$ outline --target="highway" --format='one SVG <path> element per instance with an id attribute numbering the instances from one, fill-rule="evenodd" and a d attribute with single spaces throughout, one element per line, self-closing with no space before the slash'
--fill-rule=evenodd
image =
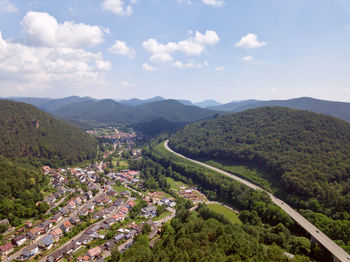
<path id="1" fill-rule="evenodd" d="M 174 154 L 197 164 L 222 174 L 238 181 L 253 189 L 265 191 L 270 197 L 273 202 L 274 203 L 285 211 L 295 221 L 302 227 L 315 239 L 329 251 L 336 258 L 340 261 L 345 262 L 350 262 L 350 255 L 345 251 L 326 235 L 322 232 L 285 202 L 277 198 L 270 193 L 258 186 L 253 184 L 246 180 L 227 172 L 198 161 L 191 159 L 180 154 L 172 150 L 169 146 L 168 139 L 165 143 L 166 149 Z"/>

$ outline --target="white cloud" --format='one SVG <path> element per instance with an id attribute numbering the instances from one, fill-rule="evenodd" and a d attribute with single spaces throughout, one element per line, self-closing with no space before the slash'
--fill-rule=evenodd
<path id="1" fill-rule="evenodd" d="M 143 65 L 142 66 L 145 71 L 153 71 L 157 70 L 157 68 L 152 66 L 147 63 L 143 63 Z"/>
<path id="2" fill-rule="evenodd" d="M 124 0 L 104 0 L 102 4 L 102 8 L 105 10 L 112 12 L 119 15 L 130 15 L 134 12 L 133 11 L 132 5 L 137 3 L 137 1 L 135 0 L 129 0 L 127 5 Z"/>
<path id="3" fill-rule="evenodd" d="M 3 39 L 0 31 L 0 75 L 1 83 L 12 81 L 15 86 L 34 86 L 47 88 L 61 84 L 65 86 L 69 85 L 70 87 L 83 86 L 105 82 L 104 77 L 104 72 L 111 69 L 110 62 L 103 59 L 101 53 L 96 53 L 88 52 L 82 49 L 63 48 L 57 47 L 44 47 L 28 46 L 21 43 L 15 43 Z"/>
<path id="4" fill-rule="evenodd" d="M 98 26 L 93 26 L 80 23 L 75 23 L 72 21 L 67 21 L 59 24 L 55 18 L 47 13 L 29 11 L 24 17 L 21 22 L 23 29 L 23 31 L 27 38 L 27 42 L 32 45 L 43 46 L 47 47 L 76 48 L 92 47 L 103 42 L 104 40 L 104 33 L 109 31 Z"/>
<path id="5" fill-rule="evenodd" d="M 121 81 L 120 84 L 125 87 L 135 87 L 137 86 L 133 84 L 125 81 Z"/>
<path id="6" fill-rule="evenodd" d="M 212 46 L 219 42 L 221 40 L 215 31 L 206 30 L 205 34 L 199 33 L 201 32 L 196 31 L 195 35 L 187 39 L 177 42 L 169 42 L 166 44 L 160 44 L 157 40 L 152 38 L 147 40 L 143 42 L 143 48 L 152 54 L 150 60 L 154 62 L 168 62 L 173 60 L 172 56 L 171 54 L 177 51 L 179 51 L 186 55 L 195 55 L 197 56 L 202 54 L 205 50 L 207 45 Z"/>
<path id="7" fill-rule="evenodd" d="M 18 11 L 18 8 L 12 4 L 10 0 L 0 0 L 0 11 L 9 12 L 13 13 Z"/>
<path id="8" fill-rule="evenodd" d="M 239 47 L 247 49 L 257 48 L 262 47 L 266 45 L 266 42 L 263 41 L 259 42 L 258 40 L 258 36 L 252 33 L 250 33 L 245 36 L 242 37 L 240 41 L 236 43 L 236 47 Z"/>
<path id="9" fill-rule="evenodd" d="M 155 53 L 155 54 L 151 56 L 150 61 L 158 63 L 168 62 L 173 60 L 172 56 L 170 54 L 166 53 Z"/>
<path id="10" fill-rule="evenodd" d="M 253 57 L 251 56 L 246 56 L 241 58 L 243 59 L 241 60 L 246 61 L 252 61 L 253 59 Z"/>
<path id="11" fill-rule="evenodd" d="M 225 67 L 223 66 L 217 66 L 216 68 L 215 66 L 215 71 L 219 71 L 218 72 L 226 70 L 225 69 Z"/>
<path id="12" fill-rule="evenodd" d="M 224 0 L 202 0 L 202 2 L 206 5 L 214 6 L 216 7 L 220 7 L 224 5 Z"/>
<path id="13" fill-rule="evenodd" d="M 173 65 L 174 67 L 179 68 L 201 68 L 205 66 L 208 66 L 208 62 L 206 61 L 205 61 L 202 63 L 196 63 L 192 60 L 187 63 L 183 63 L 182 61 L 177 60 Z"/>
<path id="14" fill-rule="evenodd" d="M 134 49 L 127 46 L 125 42 L 117 40 L 108 50 L 112 53 L 120 55 L 125 55 L 129 57 L 130 58 L 134 58 L 136 54 L 136 53 Z"/>
<path id="15" fill-rule="evenodd" d="M 144 49 L 152 53 L 169 53 L 178 50 L 179 48 L 177 44 L 178 43 L 170 42 L 167 44 L 166 45 L 158 43 L 159 42 L 155 39 L 151 38 L 146 41 L 144 41 L 142 45 L 143 45 Z"/>

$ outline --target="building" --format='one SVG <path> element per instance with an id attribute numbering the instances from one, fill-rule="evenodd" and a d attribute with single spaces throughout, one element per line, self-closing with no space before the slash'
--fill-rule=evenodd
<path id="1" fill-rule="evenodd" d="M 145 207 L 141 209 L 141 215 L 148 218 L 153 217 L 157 215 L 157 207 L 155 206 L 147 206 L 149 207 Z"/>
<path id="2" fill-rule="evenodd" d="M 21 235 L 13 239 L 12 238 L 12 243 L 17 246 L 20 246 L 24 244 L 28 239 L 26 235 L 24 234 L 22 235 Z"/>
<path id="3" fill-rule="evenodd" d="M 1 246 L 0 245 L 0 250 L 1 256 L 8 256 L 13 250 L 13 245 L 12 243 L 9 243 L 5 244 Z"/>
<path id="4" fill-rule="evenodd" d="M 54 236 L 51 234 L 49 234 L 45 236 L 39 243 L 39 247 L 43 249 L 48 249 L 52 248 L 54 239 Z"/>
<path id="5" fill-rule="evenodd" d="M 98 246 L 96 247 L 95 247 L 91 249 L 88 251 L 87 252 L 87 256 L 88 256 L 92 259 L 96 258 L 97 257 L 101 254 L 102 251 L 100 247 Z"/>
<path id="6" fill-rule="evenodd" d="M 117 242 L 119 242 L 124 239 L 125 235 L 124 233 L 121 233 L 119 234 L 114 237 L 114 240 Z"/>
<path id="7" fill-rule="evenodd" d="M 55 229 L 50 232 L 52 235 L 54 240 L 56 241 L 60 239 L 60 238 L 63 234 L 62 230 L 59 228 L 57 228 Z"/>
<path id="8" fill-rule="evenodd" d="M 39 235 L 41 234 L 41 228 L 37 227 L 35 227 L 28 232 L 28 236 L 32 239 L 33 239 Z"/>
<path id="9" fill-rule="evenodd" d="M 70 222 L 68 221 L 70 220 L 66 220 L 60 227 L 60 228 L 63 232 L 68 233 L 70 230 L 72 226 Z"/>
<path id="10" fill-rule="evenodd" d="M 35 255 L 39 252 L 39 249 L 37 245 L 33 244 L 29 246 L 25 248 L 24 248 L 22 253 L 25 258 L 29 258 Z"/>

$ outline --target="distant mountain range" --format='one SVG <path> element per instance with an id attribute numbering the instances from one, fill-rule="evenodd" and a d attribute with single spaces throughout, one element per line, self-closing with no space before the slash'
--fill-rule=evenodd
<path id="1" fill-rule="evenodd" d="M 178 100 L 166 99 L 159 96 L 144 100 L 135 98 L 127 100 L 116 100 L 108 99 L 100 100 L 89 97 L 85 97 L 71 96 L 71 97 L 55 99 L 47 98 L 13 97 L 7 99 L 24 102 L 35 106 L 45 111 L 56 115 L 60 117 L 67 118 L 77 122 L 104 123 L 108 124 L 115 123 L 144 123 L 156 120 L 162 122 L 162 126 L 168 121 L 175 123 L 187 123 L 203 119 L 211 118 L 217 114 L 222 114 L 234 112 L 239 112 L 254 108 L 269 106 L 280 106 L 330 115 L 344 120 L 350 122 L 350 103 L 321 100 L 307 97 L 298 98 L 287 100 L 271 100 L 267 101 L 257 100 L 251 100 L 235 101 L 225 104 L 221 104 L 214 100 L 207 100 L 193 104 L 190 100 Z"/>
<path id="2" fill-rule="evenodd" d="M 268 101 L 252 100 L 248 100 L 228 103 L 223 105 L 212 107 L 208 107 L 207 109 L 230 112 L 240 112 L 249 109 L 270 106 L 279 106 L 308 111 L 329 115 L 342 119 L 350 123 L 350 103 L 330 101 L 311 98 L 309 97 L 303 97 L 299 98 L 285 100 L 272 100 Z"/>

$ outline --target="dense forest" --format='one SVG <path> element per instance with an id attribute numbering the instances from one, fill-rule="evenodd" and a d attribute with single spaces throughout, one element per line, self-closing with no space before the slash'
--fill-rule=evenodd
<path id="1" fill-rule="evenodd" d="M 348 122 L 350 122 L 350 103 L 344 102 L 322 100 L 309 97 L 301 97 L 287 100 L 268 100 L 270 101 L 253 100 L 235 101 L 222 105 L 214 106 L 207 108 L 214 110 L 232 112 L 241 112 L 246 110 L 255 108 L 271 106 L 275 106 L 286 107 L 294 109 L 305 110 L 317 113 L 325 114 L 339 118 Z"/>
<path id="2" fill-rule="evenodd" d="M 12 226 L 20 225 L 23 219 L 42 216 L 48 209 L 48 205 L 44 202 L 37 203 L 43 199 L 43 193 L 48 190 L 49 177 L 41 173 L 41 166 L 47 164 L 54 167 L 65 165 L 70 165 L 88 159 L 94 158 L 96 154 L 97 144 L 97 140 L 78 128 L 55 118 L 31 105 L 3 100 L 0 103 L 0 219 L 8 218 Z"/>
<path id="3" fill-rule="evenodd" d="M 312 209 L 317 212 L 322 212 L 328 215 L 336 215 L 340 218 L 345 218 L 350 211 L 350 125 L 344 121 L 331 117 L 314 113 L 278 107 L 267 107 L 247 111 L 189 125 L 171 137 L 170 144 L 175 150 L 191 157 L 230 161 L 234 163 L 242 163 L 254 165 L 268 171 L 271 175 L 270 179 L 279 181 L 281 185 L 278 194 L 283 196 L 296 207 Z"/>
<path id="4" fill-rule="evenodd" d="M 35 204 L 43 199 L 42 191 L 45 191 L 49 182 L 48 176 L 42 174 L 39 168 L 34 167 L 26 161 L 21 159 L 12 160 L 3 156 L 0 156 L 0 219 L 9 219 L 10 223 L 15 226 L 21 224 L 21 219 L 24 218 L 38 217 L 46 212 L 49 207 L 45 202 L 42 202 L 38 205 Z"/>
<path id="5" fill-rule="evenodd" d="M 133 246 L 124 253 L 113 252 L 111 261 L 140 261 L 144 262 L 159 261 L 211 261 L 267 261 L 300 261 L 310 261 L 306 256 L 296 256 L 294 259 L 290 260 L 285 255 L 282 249 L 275 244 L 269 245 L 264 245 L 259 242 L 259 236 L 248 231 L 254 231 L 258 234 L 254 227 L 247 224 L 243 227 L 238 225 L 234 225 L 221 222 L 215 219 L 215 214 L 210 214 L 207 208 L 201 207 L 197 215 L 186 210 L 178 210 L 176 217 L 172 219 L 170 224 L 163 226 L 161 239 L 157 241 L 154 247 L 150 249 L 148 237 L 145 235 L 138 236 Z M 306 243 L 305 248 L 308 249 L 310 242 Z M 276 232 L 280 229 L 274 229 Z"/>
<path id="6" fill-rule="evenodd" d="M 14 158 L 23 157 L 39 161 L 44 164 L 49 164 L 53 166 L 71 164 L 95 157 L 97 144 L 97 140 L 73 125 L 63 122 L 44 112 L 30 105 L 18 102 L 0 101 L 0 154 L 5 156 Z"/>
<path id="7" fill-rule="evenodd" d="M 218 112 L 193 106 L 185 105 L 175 100 L 169 100 L 159 101 L 133 106 L 126 105 L 116 102 L 111 99 L 103 99 L 105 100 L 93 101 L 88 101 L 68 104 L 52 112 L 54 114 L 58 116 L 94 126 L 97 126 L 102 124 L 109 125 L 114 125 L 124 123 L 134 124 L 147 122 L 159 119 L 168 120 L 170 124 L 175 125 L 179 123 L 187 123 L 213 117 Z M 164 121 L 160 124 L 164 125 Z"/>
<path id="8" fill-rule="evenodd" d="M 233 225 L 223 216 L 211 211 L 204 205 L 197 210 L 198 216 L 191 214 L 181 206 L 177 204 L 177 216 L 171 223 L 163 228 L 161 240 L 151 250 L 148 245 L 143 246 L 137 241 L 131 249 L 122 255 L 115 254 L 114 261 L 152 261 L 288 261 L 283 254 L 285 250 L 296 255 L 301 255 L 293 261 L 310 261 L 309 256 L 319 261 L 325 261 L 329 258 L 319 246 L 301 235 L 302 231 L 280 208 L 274 205 L 265 193 L 253 190 L 233 180 L 214 172 L 180 159 L 168 152 L 161 146 L 152 145 L 150 150 L 146 149 L 144 159 L 131 162 L 130 167 L 141 170 L 145 188 L 154 191 L 160 189 L 176 197 L 169 188 L 166 177 L 171 177 L 189 184 L 194 184 L 212 200 L 218 200 L 239 208 L 241 211 L 239 217 L 244 225 Z M 215 234 L 216 230 L 220 231 L 220 236 Z M 141 253 L 148 254 L 142 259 Z M 186 244 L 187 248 L 183 246 L 184 242 L 192 245 Z M 172 243 L 169 247 L 166 243 Z M 195 260 L 199 258 L 204 260 Z"/>

